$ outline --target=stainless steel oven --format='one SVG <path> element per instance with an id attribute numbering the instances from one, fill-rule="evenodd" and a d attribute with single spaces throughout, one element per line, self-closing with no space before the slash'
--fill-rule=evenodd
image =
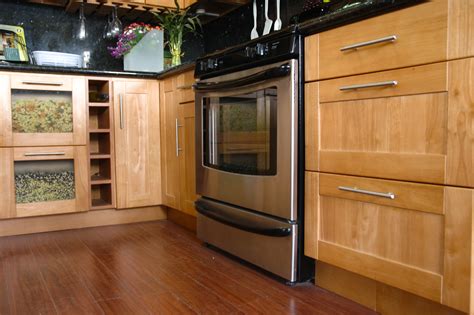
<path id="1" fill-rule="evenodd" d="M 252 210 L 289 220 L 297 220 L 296 204 L 297 134 L 297 88 L 298 64 L 297 60 L 290 60 L 257 68 L 246 70 L 199 82 L 196 87 L 196 115 L 197 131 L 200 136 L 196 144 L 197 160 L 196 168 L 197 194 Z"/>
<path id="2" fill-rule="evenodd" d="M 197 235 L 201 240 L 262 268 L 291 282 L 305 280 L 300 268 L 303 260 L 302 249 L 302 206 L 298 186 L 302 177 L 302 168 L 298 168 L 301 126 L 298 122 L 301 117 L 300 86 L 300 64 L 299 59 L 300 37 L 294 34 L 260 41 L 198 61 L 196 75 L 199 79 L 195 85 L 196 98 L 196 191 L 201 197 L 196 203 L 197 215 Z"/>

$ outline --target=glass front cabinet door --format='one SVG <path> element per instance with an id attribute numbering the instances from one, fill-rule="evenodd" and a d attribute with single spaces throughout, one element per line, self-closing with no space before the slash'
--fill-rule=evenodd
<path id="1" fill-rule="evenodd" d="M 85 79 L 81 77 L 52 75 L 23 74 L 0 75 L 3 94 L 0 98 L 0 146 L 6 147 L 11 146 L 37 146 L 60 145 L 86 145 L 86 94 Z"/>
<path id="2" fill-rule="evenodd" d="M 1 168 L 0 175 L 1 179 L 0 186 L 2 193 L 2 204 L 0 204 L 0 218 L 23 217 L 83 211 L 88 210 L 88 191 L 87 150 L 85 146 L 72 146 L 64 147 L 58 146 L 56 147 L 36 147 L 4 148 L 0 149 L 0 164 Z"/>

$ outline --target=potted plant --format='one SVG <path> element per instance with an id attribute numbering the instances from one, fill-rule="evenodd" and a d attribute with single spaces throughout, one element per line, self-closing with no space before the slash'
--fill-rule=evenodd
<path id="1" fill-rule="evenodd" d="M 135 71 L 158 72 L 163 70 L 163 33 L 159 26 L 153 26 L 142 23 L 132 23 L 124 29 L 123 33 L 119 35 L 116 46 L 107 48 L 114 58 L 124 58 L 124 69 L 127 71 Z"/>
<path id="2" fill-rule="evenodd" d="M 166 35 L 168 39 L 169 50 L 172 56 L 172 66 L 176 66 L 181 64 L 181 57 L 183 54 L 181 50 L 184 35 L 188 33 L 197 33 L 197 26 L 202 27 L 197 16 L 191 16 L 188 14 L 189 8 L 181 11 L 177 0 L 174 0 L 176 7 L 175 9 L 171 9 L 167 8 L 159 14 L 154 13 Z"/>

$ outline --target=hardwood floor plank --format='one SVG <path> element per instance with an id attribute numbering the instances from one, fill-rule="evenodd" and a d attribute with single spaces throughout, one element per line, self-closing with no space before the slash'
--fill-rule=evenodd
<path id="1" fill-rule="evenodd" d="M 149 294 L 139 297 L 140 299 L 147 307 L 153 314 L 161 314 L 165 315 L 170 314 L 170 315 L 175 314 L 189 315 L 198 314 L 198 313 L 194 311 L 181 299 L 176 295 L 170 292 L 161 293 Z"/>
<path id="2" fill-rule="evenodd" d="M 47 236 L 49 241 L 54 242 L 61 252 L 68 263 L 83 281 L 85 285 L 89 290 L 95 301 L 115 299 L 132 294 L 126 287 L 123 281 L 112 273 L 88 248 L 72 231 L 65 231 L 60 233 L 51 233 Z"/>
<path id="3" fill-rule="evenodd" d="M 293 287 L 289 287 L 251 267 L 205 246 L 190 232 L 170 222 L 160 221 L 143 223 L 47 233 L 27 236 L 0 238 L 0 293 L 0 314 L 208 314 L 280 314 L 355 315 L 376 314 L 364 307 L 310 284 L 303 284 Z"/>
<path id="4" fill-rule="evenodd" d="M 30 249 L 35 256 L 35 259 L 48 291 L 52 298 L 57 311 L 61 314 L 103 314 L 101 308 L 96 304 L 92 295 L 85 285 L 82 278 L 79 276 L 75 267 L 70 265 L 68 259 L 64 257 L 62 253 L 56 245 L 54 241 L 51 242 L 50 233 L 31 235 Z"/>
<path id="5" fill-rule="evenodd" d="M 151 315 L 152 313 L 139 301 L 128 296 L 123 296 L 123 297 L 112 299 L 99 301 L 98 303 L 106 315 L 131 315 L 129 314 L 138 315 Z"/>
<path id="6" fill-rule="evenodd" d="M 1 314 L 57 314 L 55 307 L 51 298 L 41 277 L 40 270 L 37 265 L 33 254 L 28 247 L 29 237 L 8 237 L 1 239 L 0 246 L 0 258 L 2 262 L 3 276 L 2 286 L 6 288 L 8 296 L 8 301 L 3 302 L 4 297 L 2 293 L 2 303 Z M 8 310 L 4 310 L 8 306 Z"/>

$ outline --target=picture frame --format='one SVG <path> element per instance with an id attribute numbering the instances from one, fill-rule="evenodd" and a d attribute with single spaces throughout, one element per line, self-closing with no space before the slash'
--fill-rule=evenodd
<path id="1" fill-rule="evenodd" d="M 23 27 L 19 26 L 7 25 L 0 24 L 0 61 L 24 62 L 28 62 L 29 59 Z"/>

